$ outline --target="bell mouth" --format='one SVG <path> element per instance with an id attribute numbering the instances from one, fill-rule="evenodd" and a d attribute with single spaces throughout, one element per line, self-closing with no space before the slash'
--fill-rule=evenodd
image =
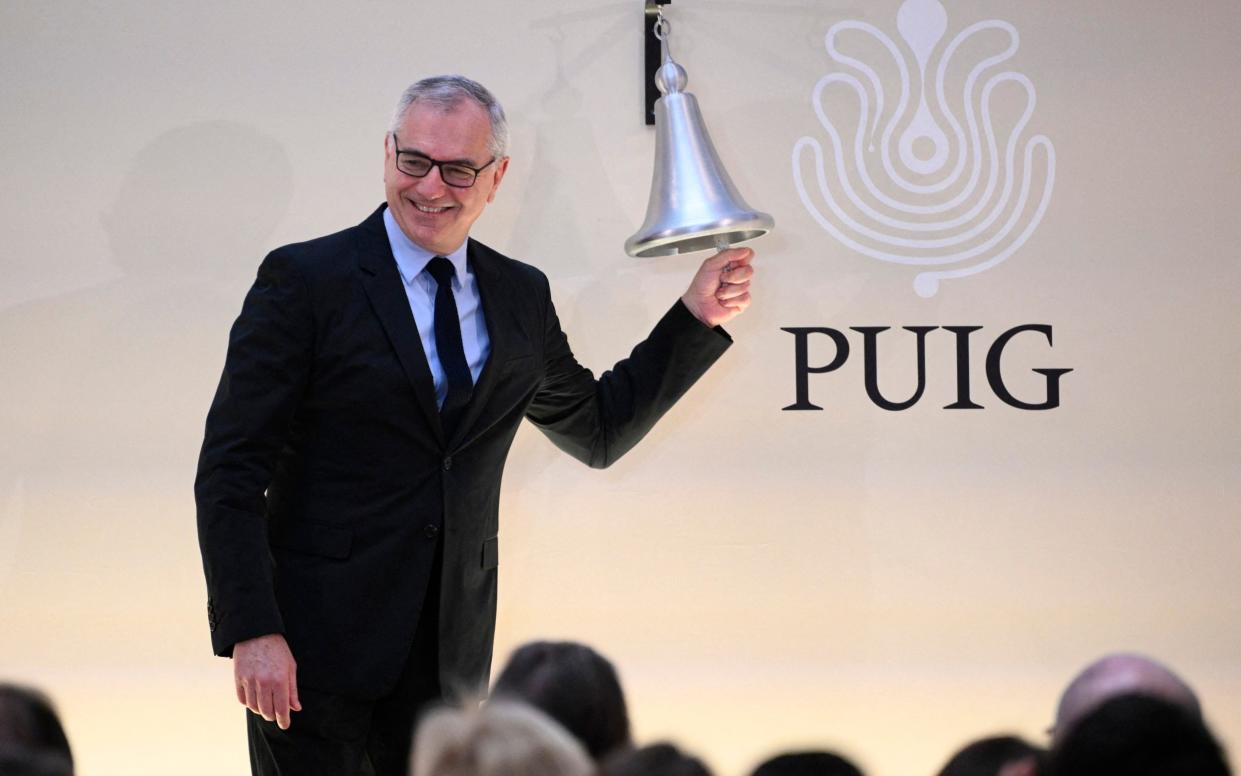
<path id="1" fill-rule="evenodd" d="M 688 253 L 705 250 L 717 250 L 724 246 L 731 246 L 760 237 L 768 233 L 772 229 L 771 217 L 759 213 L 759 218 L 749 224 L 737 224 L 709 229 L 692 229 L 668 230 L 662 233 L 649 234 L 645 236 L 634 235 L 625 244 L 625 252 L 634 258 L 648 258 Z"/>

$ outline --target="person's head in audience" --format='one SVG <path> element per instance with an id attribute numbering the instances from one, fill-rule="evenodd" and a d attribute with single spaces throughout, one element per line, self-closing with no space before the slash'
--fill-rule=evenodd
<path id="1" fill-rule="evenodd" d="M 672 744 L 667 742 L 654 744 L 634 750 L 620 752 L 604 761 L 600 769 L 601 776 L 712 776 L 711 772 L 702 761 L 682 751 Z"/>
<path id="2" fill-rule="evenodd" d="M 765 761 L 753 771 L 752 776 L 863 776 L 861 770 L 847 759 L 837 754 L 821 751 L 804 751 L 780 754 Z"/>
<path id="3" fill-rule="evenodd" d="M 73 776 L 73 765 L 62 755 L 46 751 L 35 751 L 27 749 L 9 749 L 0 744 L 0 776 Z"/>
<path id="4" fill-rule="evenodd" d="M 71 773 L 73 761 L 69 742 L 51 701 L 42 693 L 33 689 L 10 684 L 0 683 L 0 751 L 14 756 L 20 752 L 29 752 L 34 759 L 62 760 Z"/>
<path id="5" fill-rule="evenodd" d="M 535 706 L 550 716 L 579 740 L 593 758 L 598 761 L 610 753 L 630 744 L 630 728 L 625 698 L 615 669 L 609 661 L 586 645 L 570 642 L 537 641 L 523 645 L 514 652 L 499 675 L 492 690 L 492 698 L 514 698 Z"/>
<path id="6" fill-rule="evenodd" d="M 1052 751 L 1049 770 L 1051 776 L 1228 776 L 1230 772 L 1222 749 L 1200 716 L 1182 705 L 1147 695 L 1120 695 L 1104 702 L 1075 723 Z"/>
<path id="7" fill-rule="evenodd" d="M 1015 736 L 994 736 L 975 741 L 967 745 L 954 754 L 939 772 L 937 776 L 1032 776 L 1041 772 L 1045 757 L 1043 750 Z"/>
<path id="8" fill-rule="evenodd" d="M 1083 669 L 1069 684 L 1059 699 L 1052 735 L 1054 743 L 1062 739 L 1077 721 L 1108 699 L 1125 694 L 1140 694 L 1160 698 L 1182 707 L 1200 717 L 1201 711 L 1197 697 L 1188 684 L 1167 667 L 1148 657 L 1132 653 L 1113 653 L 1100 658 Z"/>
<path id="9" fill-rule="evenodd" d="M 412 758 L 413 776 L 594 776 L 594 764 L 580 744 L 543 712 L 522 703 L 499 701 L 476 708 L 455 709 L 445 708 L 429 712 L 417 727 Z"/>

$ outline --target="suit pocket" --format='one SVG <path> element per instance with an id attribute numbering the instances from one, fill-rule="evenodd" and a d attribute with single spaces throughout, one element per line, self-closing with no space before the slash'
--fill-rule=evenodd
<path id="1" fill-rule="evenodd" d="M 284 526 L 271 536 L 271 545 L 283 549 L 335 559 L 346 559 L 350 556 L 353 532 L 349 529 L 315 522 L 299 521 Z"/>
<path id="2" fill-rule="evenodd" d="M 483 541 L 481 551 L 481 568 L 484 570 L 489 570 L 497 568 L 498 564 L 498 536 Z"/>

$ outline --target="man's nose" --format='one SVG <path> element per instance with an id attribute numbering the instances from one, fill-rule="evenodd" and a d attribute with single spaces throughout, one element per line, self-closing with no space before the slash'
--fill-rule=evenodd
<path id="1" fill-rule="evenodd" d="M 415 185 L 416 191 L 422 196 L 434 199 L 442 196 L 446 193 L 447 187 L 442 178 L 439 166 L 434 166 L 426 175 L 419 179 Z"/>

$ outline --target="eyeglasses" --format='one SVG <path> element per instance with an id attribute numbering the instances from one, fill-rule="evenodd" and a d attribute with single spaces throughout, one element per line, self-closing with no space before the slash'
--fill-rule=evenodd
<path id="1" fill-rule="evenodd" d="M 495 157 L 480 167 L 474 168 L 459 161 L 438 161 L 412 151 L 400 149 L 397 135 L 393 131 L 392 135 L 396 159 L 396 168 L 403 173 L 412 177 L 421 178 L 429 174 L 432 168 L 439 167 L 440 176 L 444 183 L 455 188 L 468 188 L 473 186 L 479 173 L 496 161 Z"/>

